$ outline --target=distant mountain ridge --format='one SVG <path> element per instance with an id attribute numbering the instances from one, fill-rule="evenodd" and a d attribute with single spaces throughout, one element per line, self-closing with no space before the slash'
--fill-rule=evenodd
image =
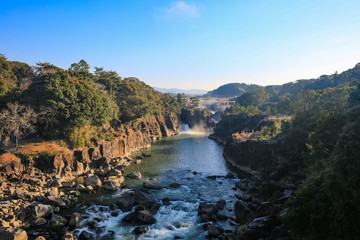
<path id="1" fill-rule="evenodd" d="M 175 94 L 180 93 L 184 93 L 186 95 L 191 95 L 198 96 L 203 95 L 207 93 L 207 90 L 197 89 L 192 89 L 188 90 L 175 88 L 166 88 L 152 87 L 156 90 L 163 93 Z"/>
<path id="2" fill-rule="evenodd" d="M 241 95 L 249 90 L 260 88 L 262 87 L 262 86 L 254 84 L 238 83 L 230 83 L 217 87 L 219 88 L 213 90 L 206 93 L 203 97 L 225 98 L 230 98 Z"/>

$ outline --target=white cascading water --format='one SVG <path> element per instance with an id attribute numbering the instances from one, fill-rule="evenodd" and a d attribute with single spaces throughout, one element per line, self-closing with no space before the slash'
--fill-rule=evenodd
<path id="1" fill-rule="evenodd" d="M 189 125 L 188 124 L 184 124 L 183 123 L 181 132 L 185 132 L 184 133 L 191 131 Z"/>

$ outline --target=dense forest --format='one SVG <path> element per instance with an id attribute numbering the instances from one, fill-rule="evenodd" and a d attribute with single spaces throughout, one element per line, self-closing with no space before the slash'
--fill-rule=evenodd
<path id="1" fill-rule="evenodd" d="M 99 139 L 110 140 L 114 137 L 112 133 L 106 126 L 116 121 L 123 123 L 138 119 L 147 115 L 165 115 L 180 112 L 185 100 L 180 94 L 177 99 L 167 94 L 162 94 L 138 79 L 133 77 L 127 78 L 122 78 L 114 71 L 105 70 L 101 67 L 95 67 L 95 71 L 91 74 L 89 64 L 84 60 L 74 63 L 66 71 L 47 62 L 39 63 L 34 68 L 25 63 L 7 60 L 5 56 L 0 55 L 0 119 L 1 125 L 0 136 L 3 143 L 14 142 L 18 143 L 19 137 L 31 136 L 46 139 L 64 139 L 73 147 L 81 147 L 89 144 L 91 139 Z"/>
<path id="2" fill-rule="evenodd" d="M 282 154 L 291 159 L 293 168 L 287 166 L 288 176 L 291 171 L 297 171 L 298 176 L 304 176 L 302 182 L 295 193 L 286 204 L 287 210 L 282 220 L 291 228 L 294 239 L 357 239 L 360 234 L 359 226 L 360 212 L 358 206 L 360 180 L 359 175 L 360 165 L 360 64 L 340 74 L 324 75 L 317 79 L 303 80 L 278 86 L 272 86 L 250 90 L 240 96 L 236 100 L 236 104 L 226 111 L 226 115 L 217 127 L 226 129 L 234 119 L 238 119 L 244 125 L 237 124 L 238 129 L 232 129 L 233 138 L 244 141 L 249 140 L 269 143 L 281 149 Z M 263 124 L 251 126 L 254 119 Z"/>

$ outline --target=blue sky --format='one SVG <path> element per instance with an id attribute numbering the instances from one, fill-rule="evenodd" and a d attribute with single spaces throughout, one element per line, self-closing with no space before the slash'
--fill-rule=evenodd
<path id="1" fill-rule="evenodd" d="M 124 77 L 135 76 L 152 86 L 169 88 L 174 87 L 186 89 L 196 88 L 210 90 L 228 82 L 243 82 L 264 85 L 279 84 L 300 79 L 318 77 L 322 74 L 330 74 L 351 68 L 360 61 L 360 1 L 333 0 L 313 1 L 265 0 L 232 0 L 222 1 L 214 0 L 192 1 L 141 0 L 73 1 L 36 1 L 0 0 L 0 19 L 1 25 L 0 52 L 6 55 L 9 60 L 22 61 L 31 64 L 48 61 L 62 68 L 68 68 L 71 63 L 84 59 L 92 66 L 102 66 L 108 70 L 114 70 Z"/>

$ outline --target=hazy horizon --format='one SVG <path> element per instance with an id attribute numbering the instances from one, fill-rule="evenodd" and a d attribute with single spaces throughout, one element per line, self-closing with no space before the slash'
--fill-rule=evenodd
<path id="1" fill-rule="evenodd" d="M 222 85 L 233 82 L 263 85 L 278 85 L 302 79 L 308 79 L 343 71 L 353 67 L 360 62 L 360 32 L 356 30 L 360 28 L 360 21 L 358 14 L 360 7 L 357 1 L 303 1 L 299 2 L 279 1 L 273 3 L 266 1 L 234 1 L 219 2 L 214 0 L 206 1 L 93 1 L 43 1 L 29 2 L 4 0 L 0 12 L 0 19 L 4 24 L 0 46 L 0 53 L 4 54 L 9 60 L 20 61 L 33 65 L 37 62 L 50 62 L 55 65 L 66 69 L 73 63 L 85 58 L 91 67 L 97 66 L 109 70 L 115 70 L 123 77 L 136 77 L 149 85 L 161 88 L 168 88 L 212 90 Z"/>

